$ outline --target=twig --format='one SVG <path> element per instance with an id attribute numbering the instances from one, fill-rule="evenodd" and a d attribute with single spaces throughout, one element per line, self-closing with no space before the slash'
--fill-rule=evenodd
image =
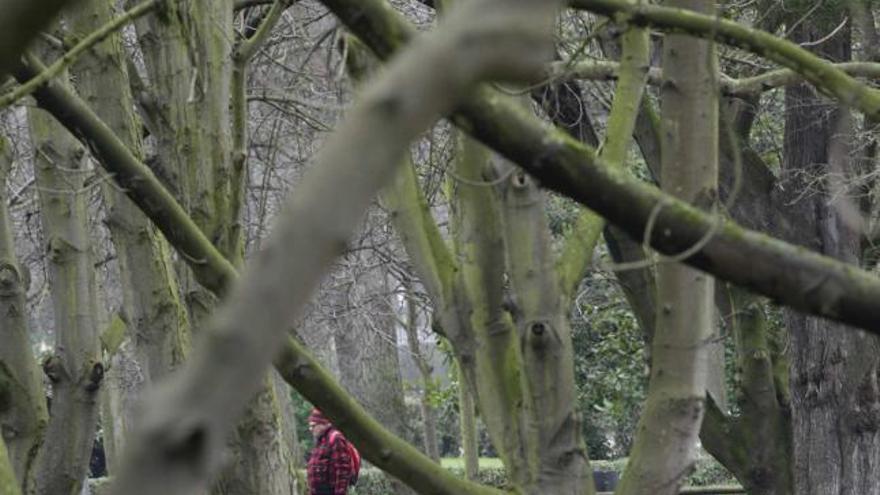
<path id="1" fill-rule="evenodd" d="M 13 91 L 0 97 L 0 109 L 7 107 L 18 100 L 30 94 L 37 88 L 57 75 L 70 65 L 85 51 L 104 40 L 111 34 L 126 24 L 154 10 L 159 4 L 158 0 L 149 0 L 126 12 L 118 18 L 112 20 L 96 31 L 94 31 L 37 76 L 23 84 Z"/>

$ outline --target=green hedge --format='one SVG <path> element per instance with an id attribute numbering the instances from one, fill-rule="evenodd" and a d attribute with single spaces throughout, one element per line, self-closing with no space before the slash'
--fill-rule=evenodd
<path id="1" fill-rule="evenodd" d="M 686 486 L 733 485 L 739 484 L 732 474 L 712 457 L 707 455 L 704 455 L 699 457 L 695 465 L 694 471 L 688 478 L 685 483 Z M 591 461 L 592 468 L 596 471 L 615 471 L 622 474 L 628 460 L 626 457 L 621 459 L 609 460 Z"/>
<path id="2" fill-rule="evenodd" d="M 375 468 L 362 468 L 357 484 L 349 493 L 357 495 L 386 495 L 392 493 L 388 479 L 381 471 Z M 504 469 L 500 467 L 482 467 L 478 474 L 478 482 L 497 487 L 503 487 L 506 483 L 506 475 Z M 457 467 L 447 467 L 447 469 L 455 475 L 461 478 L 465 477 L 464 469 Z"/>
<path id="3" fill-rule="evenodd" d="M 694 486 L 723 485 L 738 484 L 726 469 L 709 456 L 698 459 L 695 469 L 685 485 Z M 387 478 L 380 470 L 370 467 L 364 467 L 361 472 L 357 486 L 349 492 L 356 495 L 387 495 L 391 493 L 391 488 Z M 498 459 L 480 459 L 481 466 L 478 476 L 478 481 L 488 485 L 503 488 L 506 483 L 506 474 Z M 626 464 L 627 458 L 608 461 L 591 461 L 591 465 L 595 471 L 615 471 L 621 473 Z M 457 476 L 464 478 L 464 471 L 461 466 L 461 462 L 454 459 L 444 459 L 443 464 L 448 470 Z"/>

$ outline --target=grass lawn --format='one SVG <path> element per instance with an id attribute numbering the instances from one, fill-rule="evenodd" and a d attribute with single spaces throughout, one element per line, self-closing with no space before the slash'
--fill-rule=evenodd
<path id="1" fill-rule="evenodd" d="M 446 468 L 453 468 L 464 469 L 464 457 L 445 457 L 441 459 L 441 465 Z M 504 466 L 499 458 L 494 458 L 482 457 L 478 459 L 480 468 L 501 468 Z"/>

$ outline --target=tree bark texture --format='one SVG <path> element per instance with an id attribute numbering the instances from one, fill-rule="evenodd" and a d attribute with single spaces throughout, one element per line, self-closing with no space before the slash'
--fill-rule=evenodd
<path id="1" fill-rule="evenodd" d="M 111 453 L 120 450 L 130 429 L 129 422 L 133 415 L 132 407 L 145 386 L 167 374 L 183 361 L 189 350 L 189 324 L 186 310 L 179 295 L 170 249 L 166 241 L 146 216 L 115 184 L 107 183 L 103 189 L 103 199 L 108 211 L 106 220 L 117 255 L 123 298 L 123 311 L 130 342 L 127 351 L 113 357 L 117 368 L 110 377 L 113 384 L 107 388 L 107 407 L 113 409 L 113 418 L 106 417 L 104 423 L 115 427 L 106 429 L 105 442 Z M 134 112 L 134 101 L 130 91 L 125 52 L 120 34 L 113 34 L 81 57 L 73 67 L 78 94 L 89 103 L 99 117 L 114 129 L 116 134 L 138 159 L 144 159 L 139 122 Z M 75 35 L 84 36 L 111 20 L 115 11 L 115 3 L 107 0 L 87 0 L 83 9 L 72 10 L 66 15 Z M 125 359 L 133 359 L 135 363 L 126 363 Z M 108 394 L 122 394 L 112 398 Z"/>
<path id="2" fill-rule="evenodd" d="M 145 411 L 141 442 L 130 442 L 131 453 L 113 489 L 118 493 L 136 494 L 165 489 L 167 494 L 188 492 L 201 486 L 216 463 L 219 444 L 245 407 L 246 398 L 257 391 L 266 366 L 285 339 L 288 325 L 300 316 L 307 299 L 332 260 L 339 254 L 376 192 L 391 176 L 411 141 L 482 80 L 496 78 L 519 81 L 531 76 L 546 59 L 550 26 L 557 13 L 555 2 L 522 2 L 488 1 L 465 7 L 400 58 L 366 89 L 363 102 L 354 108 L 317 157 L 317 163 L 284 210 L 272 237 L 233 290 L 205 333 L 202 344 L 174 380 L 157 389 L 153 401 Z M 485 24 L 485 17 L 473 18 L 477 8 L 495 21 Z M 445 486 L 433 486 L 434 493 L 447 493 Z M 386 465 L 390 452 L 376 459 Z M 227 393 L 231 388 L 240 392 L 236 397 Z"/>
<path id="3" fill-rule="evenodd" d="M 657 316 L 652 344 L 652 365 L 648 396 L 620 491 L 623 495 L 640 494 L 677 494 L 680 486 L 695 460 L 695 446 L 702 418 L 707 382 L 709 346 L 716 321 L 714 309 L 714 280 L 708 275 L 678 263 L 663 260 L 657 267 Z M 696 40 L 684 35 L 670 34 L 664 39 L 663 58 L 661 181 L 662 188 L 674 196 L 705 208 L 712 205 L 717 196 L 718 135 L 717 70 L 714 43 Z M 714 13 L 714 5 L 696 0 L 674 0 L 671 6 Z"/>
<path id="4" fill-rule="evenodd" d="M 785 320 L 790 332 L 792 368 L 791 380 L 794 451 L 794 493 L 809 495 L 879 494 L 880 485 L 875 474 L 880 464 L 880 394 L 878 390 L 878 355 L 880 344 L 877 337 L 859 332 L 843 331 L 840 325 L 786 310 Z M 790 185 L 786 188 L 799 193 L 792 206 L 801 220 L 797 231 L 803 236 L 795 240 L 810 248 L 847 262 L 857 264 L 859 252 L 858 237 L 844 215 L 845 201 L 851 201 L 845 191 L 836 190 L 835 182 L 851 174 L 850 161 L 855 151 L 847 140 L 854 124 L 849 111 L 820 99 L 810 87 L 798 85 L 786 89 L 786 109 L 784 155 L 784 173 Z M 801 42 L 819 39 L 826 36 L 840 21 L 845 13 L 821 8 L 816 17 L 793 29 L 792 39 Z M 845 61 L 851 57 L 849 27 L 814 48 L 822 55 L 836 61 Z"/>
<path id="5" fill-rule="evenodd" d="M 157 169 L 167 184 L 177 184 L 176 195 L 199 227 L 226 258 L 236 265 L 241 265 L 243 258 L 238 202 L 232 201 L 244 184 L 232 182 L 232 178 L 244 178 L 242 174 L 231 174 L 233 155 L 232 143 L 231 86 L 233 79 L 232 10 L 230 1 L 196 1 L 185 4 L 167 3 L 159 15 L 139 22 L 140 44 L 145 54 L 150 79 L 153 83 L 152 95 L 164 119 L 154 130 L 157 143 Z M 295 493 L 295 475 L 287 443 L 279 440 L 276 434 L 282 415 L 269 375 L 263 379 L 257 400 L 250 403 L 243 419 L 230 443 L 229 464 L 214 490 L 215 494 L 230 495 L 257 493 Z M 192 327 L 198 332 L 214 309 L 217 301 L 209 288 L 199 284 L 181 261 L 178 272 Z"/>
<path id="6" fill-rule="evenodd" d="M 385 299 L 389 296 L 386 269 L 364 251 L 354 253 L 343 274 L 349 280 L 337 280 L 336 310 L 338 317 L 335 328 L 334 337 L 341 384 L 379 423 L 401 438 L 407 438 L 406 415 L 398 354 L 396 319 L 392 313 L 392 304 Z M 405 485 L 393 478 L 389 478 L 395 494 L 412 493 Z M 382 223 L 381 212 L 371 211 L 364 223 L 378 225 Z"/>
<path id="7" fill-rule="evenodd" d="M 96 285 L 86 203 L 87 192 L 86 179 L 92 172 L 84 158 L 84 150 L 75 139 L 48 114 L 33 107 L 28 114 L 35 156 L 34 162 L 36 182 L 39 192 L 44 238 L 55 319 L 55 352 L 43 362 L 43 368 L 51 383 L 52 402 L 44 446 L 38 454 L 34 488 L 37 494 L 78 495 L 86 475 L 98 417 L 98 396 L 104 373 L 99 344 Z"/>
<path id="8" fill-rule="evenodd" d="M 0 495 L 20 495 L 21 492 L 10 460 L 6 446 L 1 437 L 0 440 Z"/>
<path id="9" fill-rule="evenodd" d="M 45 397 L 41 378 L 42 374 L 35 359 L 30 343 L 26 294 L 29 281 L 29 276 L 24 265 L 20 263 L 16 255 L 11 218 L 7 207 L 6 180 L 13 162 L 10 146 L 4 137 L 0 136 L 0 343 L 0 432 L 8 450 L 11 470 L 17 485 L 26 489 L 31 484 L 35 457 L 42 443 L 48 419 Z"/>
<path id="10" fill-rule="evenodd" d="M 545 206 L 545 194 L 533 179 L 520 170 L 512 170 L 513 164 L 496 162 L 495 167 L 502 177 L 505 173 L 508 178 L 497 185 L 496 190 L 500 200 L 507 260 L 507 272 L 515 305 L 514 322 L 522 351 L 523 366 L 531 405 L 529 421 L 537 426 L 538 484 L 542 492 L 566 494 L 583 493 L 593 488 L 592 474 L 581 434 L 581 417 L 575 406 L 573 351 L 568 317 L 571 301 L 560 280 L 560 274 L 556 269 L 556 258 L 552 250 Z M 591 249 L 581 256 L 592 259 Z"/>
<path id="11" fill-rule="evenodd" d="M 406 296 L 406 308 L 407 314 L 406 325 L 407 347 L 419 371 L 422 390 L 419 395 L 420 411 L 423 423 L 424 447 L 425 453 L 435 461 L 440 462 L 440 456 L 437 432 L 437 421 L 435 409 L 430 400 L 430 394 L 434 388 L 433 369 L 421 346 L 419 332 L 420 323 L 417 304 L 414 299 L 411 282 L 405 281 L 404 285 Z"/>
<path id="12" fill-rule="evenodd" d="M 727 324 L 736 338 L 738 381 L 738 415 L 730 416 L 709 397 L 700 437 L 705 448 L 728 469 L 732 472 L 749 493 L 759 495 L 788 495 L 794 493 L 792 482 L 792 437 L 790 405 L 788 390 L 788 361 L 778 345 L 779 337 L 772 331 L 765 315 L 765 303 L 758 297 L 736 288 L 728 287 L 723 292 L 728 304 L 719 306 L 727 317 Z"/>
<path id="13" fill-rule="evenodd" d="M 479 473 L 479 453 L 477 427 L 476 406 L 473 393 L 469 382 L 465 381 L 456 363 L 456 372 L 458 376 L 458 390 L 460 433 L 462 450 L 462 454 L 465 464 L 465 477 L 469 480 L 476 480 Z"/>
<path id="14" fill-rule="evenodd" d="M 513 482 L 529 494 L 538 489 L 538 461 L 537 424 L 530 418 L 532 402 L 527 398 L 526 379 L 519 339 L 511 314 L 503 307 L 505 267 L 504 234 L 498 199 L 491 189 L 484 186 L 487 177 L 494 177 L 490 168 L 488 150 L 467 136 L 459 135 L 455 161 L 455 177 L 451 179 L 450 192 L 452 209 L 451 220 L 455 258 L 460 260 L 460 280 L 453 290 L 453 301 L 435 305 L 439 307 L 451 306 L 451 314 L 440 315 L 444 330 L 457 332 L 448 334 L 458 359 L 463 378 L 469 381 L 475 393 L 479 409 L 495 446 Z"/>

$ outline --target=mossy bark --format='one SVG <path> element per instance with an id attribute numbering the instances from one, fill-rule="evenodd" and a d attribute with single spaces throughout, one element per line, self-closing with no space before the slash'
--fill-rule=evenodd
<path id="1" fill-rule="evenodd" d="M 734 474 L 748 493 L 759 495 L 793 495 L 792 448 L 790 402 L 786 386 L 778 386 L 787 383 L 787 360 L 778 343 L 781 336 L 775 334 L 768 324 L 765 312 L 765 303 L 758 297 L 736 288 L 725 287 L 723 296 L 727 299 L 727 305 L 719 305 L 729 317 L 727 322 L 735 337 L 737 350 L 738 387 L 737 402 L 739 413 L 735 416 L 729 415 L 709 397 L 700 437 L 704 447 L 729 470 Z M 785 375 L 777 376 L 781 370 Z"/>
<path id="2" fill-rule="evenodd" d="M 98 339 L 97 302 L 95 277 L 86 203 L 88 188 L 85 181 L 92 172 L 85 159 L 85 153 L 76 140 L 48 114 L 36 108 L 30 108 L 28 115 L 35 156 L 34 161 L 35 174 L 39 195 L 46 253 L 46 261 L 55 318 L 55 351 L 42 365 L 51 382 L 52 398 L 49 421 L 44 444 L 37 456 L 34 489 L 37 494 L 78 495 L 86 475 L 98 417 L 98 397 L 104 370 Z"/>
<path id="3" fill-rule="evenodd" d="M 438 308 L 443 330 L 448 334 L 465 372 L 463 386 L 475 386 L 482 416 L 495 444 L 518 485 L 524 492 L 548 490 L 557 493 L 582 493 L 592 490 L 591 474 L 580 435 L 579 418 L 573 407 L 572 361 L 567 312 L 569 298 L 589 262 L 602 221 L 591 213 L 572 237 L 559 261 L 550 252 L 542 197 L 533 182 L 506 166 L 493 171 L 484 148 L 462 136 L 457 147 L 456 169 L 449 182 L 453 207 L 452 238 L 459 266 L 452 265 L 452 272 L 440 268 L 451 266 L 443 243 L 432 242 L 436 231 L 410 170 L 402 171 L 389 200 L 395 222 L 407 248 Z M 636 113 L 630 104 L 642 92 L 647 50 L 646 33 L 642 31 L 637 39 L 645 38 L 627 62 L 626 82 L 619 98 L 626 103 L 617 106 L 611 152 L 616 160 L 623 161 Z M 510 304 L 506 299 L 500 277 L 509 276 L 514 285 Z M 460 277 L 461 282 L 450 281 L 445 272 Z M 455 301 L 455 311 L 442 310 L 450 306 Z M 497 193 L 491 184 L 499 182 Z M 350 59 L 358 56 L 350 50 Z M 511 334 L 513 339 L 500 339 Z"/>
<path id="4" fill-rule="evenodd" d="M 11 463 L 6 446 L 2 438 L 0 438 L 0 495 L 20 495 L 21 491 L 19 488 L 18 482 Z"/>
<path id="5" fill-rule="evenodd" d="M 714 309 L 714 280 L 707 275 L 669 260 L 657 266 L 657 316 L 652 344 L 652 367 L 648 395 L 629 462 L 619 489 L 620 494 L 677 494 L 686 474 L 692 467 L 696 457 L 695 446 L 702 416 L 706 385 L 708 349 L 716 320 Z M 683 35 L 669 35 L 664 39 L 663 54 L 664 82 L 662 96 L 662 118 L 661 185 L 674 196 L 706 208 L 712 205 L 717 195 L 718 111 L 716 82 L 717 64 L 713 42 L 699 41 Z M 670 5 L 712 13 L 715 5 L 696 0 L 675 0 Z"/>
<path id="6" fill-rule="evenodd" d="M 386 298 L 390 291 L 387 285 L 387 270 L 380 261 L 365 251 L 350 254 L 349 274 L 352 278 L 339 289 L 333 304 L 339 311 L 333 334 L 336 351 L 340 382 L 353 397 L 382 425 L 400 438 L 406 438 L 406 412 L 398 353 L 396 320 L 388 314 L 389 303 Z M 381 212 L 371 211 L 364 223 L 365 230 L 375 230 L 385 223 Z M 388 477 L 392 492 L 399 495 L 413 492 L 394 477 Z M 360 311 L 351 304 L 362 307 L 366 311 Z"/>
<path id="7" fill-rule="evenodd" d="M 476 480 L 479 473 L 479 450 L 478 443 L 476 410 L 474 396 L 469 382 L 465 381 L 456 363 L 455 371 L 458 376 L 458 390 L 460 433 L 462 453 L 465 464 L 465 477 L 469 480 Z"/>
<path id="8" fill-rule="evenodd" d="M 505 270 L 503 226 L 498 201 L 491 189 L 484 184 L 493 175 L 490 169 L 488 149 L 462 134 L 458 139 L 454 178 L 450 178 L 452 207 L 451 223 L 456 256 L 460 263 L 461 288 L 458 292 L 457 316 L 468 330 L 472 344 L 470 357 L 457 348 L 459 363 L 464 377 L 474 385 L 482 418 L 513 482 L 529 494 L 537 489 L 538 471 L 537 428 L 531 417 L 531 402 L 527 399 L 526 380 L 518 334 L 512 318 L 504 306 L 504 284 Z"/>
<path id="9" fill-rule="evenodd" d="M 662 253 L 671 254 L 681 253 L 706 238 L 705 245 L 683 262 L 741 286 L 768 296 L 799 310 L 837 320 L 871 331 L 880 319 L 880 308 L 872 302 L 880 298 L 880 286 L 873 277 L 861 271 L 727 222 L 720 225 L 708 214 L 609 167 L 591 147 L 578 143 L 561 132 L 550 130 L 538 120 L 514 108 L 487 88 L 477 88 L 450 119 L 456 124 L 539 178 L 543 186 L 568 196 L 599 213 L 635 239 L 643 239 L 649 219 L 654 219 L 650 245 Z M 387 59 L 413 36 L 414 30 L 404 19 L 375 0 L 325 0 L 325 4 L 381 58 Z M 804 57 L 801 48 L 786 45 L 793 56 L 804 60 L 806 66 L 818 65 L 825 67 L 816 57 Z M 709 28 L 725 21 L 709 18 Z M 816 286 L 816 290 L 805 292 L 802 288 Z M 714 236 L 705 236 L 713 228 Z"/>
<path id="10" fill-rule="evenodd" d="M 184 4 L 166 3 L 158 16 L 138 23 L 141 46 L 145 54 L 149 74 L 154 86 L 153 98 L 164 117 L 163 124 L 155 128 L 160 174 L 168 184 L 177 184 L 176 195 L 202 231 L 227 259 L 237 266 L 241 265 L 244 256 L 240 219 L 246 149 L 233 149 L 234 141 L 241 147 L 246 146 L 247 117 L 233 98 L 233 83 L 237 82 L 236 91 L 244 92 L 246 58 L 240 61 L 237 74 L 233 75 L 233 54 L 232 3 L 228 1 L 200 1 Z M 267 375 L 258 396 L 260 400 L 253 401 L 230 443 L 232 463 L 218 481 L 213 493 L 228 495 L 255 493 L 297 493 L 292 457 L 285 442 L 279 442 L 270 432 L 277 430 L 282 417 L 278 401 L 290 399 L 275 396 L 271 380 Z M 199 284 L 182 263 L 178 272 L 193 329 L 199 330 L 218 302 L 210 288 Z M 233 118 L 231 107 L 238 111 L 236 141 L 233 140 Z"/>
<path id="11" fill-rule="evenodd" d="M 144 386 L 164 376 L 182 362 L 189 350 L 189 325 L 186 310 L 179 295 L 170 249 L 167 242 L 140 209 L 115 185 L 107 183 L 102 192 L 107 211 L 107 223 L 117 255 L 127 330 L 133 353 L 121 353 L 116 359 L 119 372 L 131 366 L 119 360 L 134 358 L 138 373 L 113 373 L 108 377 L 115 382 L 107 391 L 125 396 L 111 397 L 105 393 L 105 411 L 113 413 L 113 417 L 104 417 L 106 446 L 109 453 L 120 453 L 133 413 L 131 407 Z M 137 159 L 144 159 L 139 121 L 134 113 L 134 102 L 129 87 L 126 58 L 121 35 L 112 34 L 81 57 L 72 69 L 77 81 L 76 88 L 80 96 L 89 103 L 99 117 L 115 130 L 116 134 Z M 71 11 L 66 14 L 75 37 L 85 36 L 113 18 L 116 3 L 106 0 L 87 0 L 85 8 Z M 112 467 L 118 460 L 112 457 L 109 461 Z"/>
<path id="12" fill-rule="evenodd" d="M 880 493 L 880 485 L 872 467 L 880 463 L 880 393 L 877 389 L 880 343 L 876 336 L 858 332 L 842 333 L 839 325 L 786 310 L 785 319 L 791 338 L 791 372 L 794 492 L 803 495 L 823 494 Z M 845 218 L 846 202 L 853 201 L 842 185 L 857 173 L 853 168 L 853 117 L 848 109 L 824 102 L 806 85 L 786 88 L 785 107 L 784 169 L 794 192 L 810 187 L 818 193 L 794 198 L 789 207 L 795 210 L 800 218 L 795 241 L 833 257 L 856 265 L 859 261 L 859 233 Z M 792 30 L 792 40 L 802 42 L 822 39 L 847 16 L 845 10 L 839 8 L 809 19 Z M 824 42 L 811 48 L 824 57 L 842 61 L 851 58 L 852 41 L 849 29 L 841 29 Z"/>
<path id="13" fill-rule="evenodd" d="M 437 432 L 437 424 L 436 413 L 430 397 L 435 387 L 434 379 L 432 375 L 433 369 L 424 353 L 420 342 L 419 329 L 420 322 L 418 308 L 410 281 L 404 281 L 404 287 L 406 298 L 407 319 L 405 328 L 407 339 L 407 346 L 420 374 L 422 390 L 419 396 L 420 411 L 423 423 L 424 450 L 427 455 L 436 461 L 440 462 L 440 456 Z"/>
<path id="14" fill-rule="evenodd" d="M 544 192 L 522 170 L 513 170 L 511 164 L 495 162 L 507 178 L 496 186 L 502 207 L 508 274 L 515 307 L 513 314 L 522 355 L 530 417 L 537 430 L 537 485 L 541 493 L 580 494 L 593 492 L 593 482 L 585 445 L 581 436 L 581 421 L 579 412 L 575 409 L 574 362 L 568 311 L 571 303 L 556 273 L 545 208 Z M 592 249 L 581 255 L 591 259 Z"/>
<path id="15" fill-rule="evenodd" d="M 26 294 L 29 278 L 25 267 L 19 262 L 15 252 L 12 224 L 7 207 L 6 180 L 12 164 L 12 154 L 9 144 L 4 137 L 0 136 L 0 343 L 0 400 L 0 430 L 8 451 L 11 465 L 12 485 L 22 487 L 26 490 L 32 480 L 35 457 L 42 443 L 48 417 L 40 370 L 34 356 L 30 343 Z"/>

